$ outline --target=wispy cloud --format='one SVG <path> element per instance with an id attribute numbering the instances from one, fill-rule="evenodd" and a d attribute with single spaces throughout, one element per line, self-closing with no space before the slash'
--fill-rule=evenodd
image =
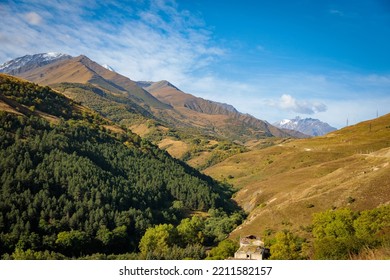
<path id="1" fill-rule="evenodd" d="M 324 112 L 327 110 L 327 106 L 324 104 L 320 102 L 316 102 L 304 100 L 297 100 L 293 97 L 292 96 L 284 93 L 276 103 L 275 105 L 280 108 L 285 110 L 292 111 L 296 113 L 305 114 L 311 115 L 320 112 Z"/>
<path id="2" fill-rule="evenodd" d="M 340 121 L 348 111 L 351 116 L 355 113 L 357 121 L 367 119 L 377 109 L 384 113 L 390 105 L 390 76 L 371 73 L 359 74 L 347 72 L 328 71 L 310 71 L 313 69 L 289 68 L 290 59 L 279 59 L 280 54 L 267 44 L 252 46 L 254 51 L 249 55 L 240 53 L 237 49 L 243 50 L 240 41 L 224 41 L 223 46 L 215 42 L 212 32 L 202 18 L 180 8 L 179 3 L 173 0 L 130 0 L 124 1 L 64 0 L 14 0 L 12 1 L 0 1 L 0 17 L 5 24 L 0 24 L 0 63 L 23 55 L 51 51 L 67 53 L 74 56 L 84 54 L 99 63 L 111 65 L 116 71 L 129 77 L 134 80 L 150 80 L 155 81 L 166 79 L 185 91 L 206 98 L 231 104 L 241 111 L 272 122 L 298 114 L 312 115 L 339 127 L 343 125 Z M 282 67 L 277 67 L 272 70 L 266 67 L 268 60 L 273 61 L 277 60 Z M 328 13 L 339 16 L 348 15 L 339 9 L 332 9 Z M 235 67 L 232 58 L 240 61 L 241 67 Z M 365 110 L 359 109 L 364 104 Z"/>
<path id="3" fill-rule="evenodd" d="M 348 116 L 350 124 L 375 117 L 377 109 L 381 115 L 387 113 L 390 105 L 390 75 L 359 74 L 348 72 L 339 72 L 323 74 L 299 73 L 292 72 L 286 73 L 275 72 L 261 75 L 255 75 L 239 80 L 234 80 L 219 78 L 212 75 L 196 80 L 188 80 L 185 84 L 179 85 L 193 93 L 209 99 L 227 103 L 234 105 L 239 111 L 250 114 L 270 122 L 278 121 L 284 118 L 293 118 L 298 115 L 305 117 L 309 116 L 323 120 L 336 127 L 343 127 Z"/>
<path id="4" fill-rule="evenodd" d="M 344 16 L 344 13 L 341 11 L 336 9 L 332 9 L 328 11 L 330 12 L 329 13 L 333 15 L 340 16 Z"/>
<path id="5" fill-rule="evenodd" d="M 35 12 L 31 12 L 24 14 L 24 16 L 28 23 L 32 25 L 39 25 L 41 24 L 43 20 L 41 16 Z"/>
<path id="6" fill-rule="evenodd" d="M 124 1 L 113 1 L 108 4 L 99 4 L 94 1 L 73 1 L 64 2 L 60 1 L 15 1 L 14 5 L 8 5 L 2 4 L 0 11 L 3 21 L 9 24 L 0 26 L 0 43 L 2 43 L 2 52 L 0 52 L 0 60 L 3 61 L 30 53 L 53 51 L 65 52 L 74 55 L 85 54 L 99 63 L 106 63 L 113 66 L 117 71 L 136 80 L 145 79 L 157 80 L 168 79 L 177 82 L 207 66 L 224 53 L 224 49 L 213 43 L 212 35 L 204 26 L 203 21 L 193 16 L 187 11 L 179 9 L 175 1 Z"/>

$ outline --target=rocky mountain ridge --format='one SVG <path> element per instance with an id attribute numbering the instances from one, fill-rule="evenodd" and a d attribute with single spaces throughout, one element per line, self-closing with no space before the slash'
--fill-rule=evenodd
<path id="1" fill-rule="evenodd" d="M 56 52 L 50 52 L 48 53 L 43 53 L 31 55 L 26 55 L 6 62 L 0 65 L 0 73 L 6 73 L 12 75 L 17 75 L 21 73 L 29 71 L 29 70 L 59 61 L 71 59 L 72 56 Z"/>
<path id="2" fill-rule="evenodd" d="M 15 59 L 12 71 L 22 78 L 44 85 L 58 85 L 62 83 L 89 84 L 97 88 L 96 92 L 102 90 L 113 98 L 120 97 L 127 104 L 129 99 L 132 103 L 131 107 L 134 112 L 148 118 L 154 118 L 176 128 L 189 127 L 199 129 L 207 134 L 244 142 L 251 139 L 274 136 L 279 137 L 292 137 L 290 133 L 277 128 L 264 121 L 258 119 L 246 114 L 239 113 L 233 106 L 200 98 L 183 92 L 167 81 L 155 82 L 136 82 L 124 76 L 112 71 L 82 55 L 72 58 L 62 54 L 58 60 L 46 60 L 44 53 L 34 57 L 36 61 L 42 60 L 42 62 L 35 62 L 31 67 L 23 68 L 17 63 L 21 58 Z M 11 67 L 12 63 L 8 62 L 7 66 Z M 3 70 L 10 74 L 7 69 Z"/>
<path id="3" fill-rule="evenodd" d="M 296 118 L 292 119 L 285 119 L 281 121 L 273 123 L 274 126 L 281 128 L 295 130 L 308 135 L 313 136 L 321 136 L 333 131 L 337 130 L 336 128 L 331 126 L 327 123 L 323 122 L 318 119 L 308 118 L 300 118 L 298 115 Z"/>

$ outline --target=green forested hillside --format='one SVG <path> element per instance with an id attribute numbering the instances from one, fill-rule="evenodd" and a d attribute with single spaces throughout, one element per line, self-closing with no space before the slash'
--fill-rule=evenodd
<path id="1" fill-rule="evenodd" d="M 90 108 L 105 117 L 124 127 L 131 127 L 134 131 L 155 144 L 166 150 L 173 156 L 187 162 L 190 165 L 201 170 L 221 161 L 230 156 L 245 151 L 245 146 L 235 143 L 231 140 L 216 135 L 212 136 L 201 129 L 201 128 L 189 125 L 185 127 L 181 126 L 175 127 L 179 120 L 170 116 L 170 122 L 165 119 L 161 113 L 153 115 L 145 109 L 135 103 L 128 98 L 111 91 L 103 89 L 91 84 L 69 83 L 61 83 L 52 85 L 57 90 L 68 97 L 72 100 Z M 173 143 L 179 143 L 180 148 L 171 144 Z M 237 124 L 235 128 L 230 130 L 237 130 Z M 160 120 L 157 116 L 162 117 Z"/>
<path id="2" fill-rule="evenodd" d="M 0 95 L 11 107 L 16 105 L 9 100 L 17 103 L 20 114 L 0 111 L 0 255 L 17 257 L 22 252 L 46 252 L 49 256 L 78 257 L 96 253 L 113 254 L 137 252 L 140 239 L 148 228 L 164 223 L 178 225 L 189 210 L 209 211 L 214 208 L 220 208 L 220 213 L 232 213 L 237 209 L 230 200 L 232 192 L 229 187 L 222 185 L 175 159 L 148 142 L 128 131 L 115 133 L 102 127 L 106 120 L 76 104 L 47 87 L 42 87 L 15 79 L 1 74 L 0 79 Z M 212 242 L 219 239 L 213 231 L 209 231 L 203 242 Z M 41 111 L 58 118 L 57 122 L 49 122 L 41 116 Z M 218 215 L 226 219 L 226 214 Z M 187 241 L 182 247 L 190 245 Z"/>
<path id="3" fill-rule="evenodd" d="M 150 112 L 134 102 L 130 99 L 120 95 L 113 92 L 107 91 L 91 84 L 69 83 L 61 83 L 61 84 L 52 85 L 55 89 L 64 94 L 73 100 L 90 108 L 108 118 L 120 124 L 127 125 L 130 123 L 140 121 L 145 121 L 153 118 Z"/>

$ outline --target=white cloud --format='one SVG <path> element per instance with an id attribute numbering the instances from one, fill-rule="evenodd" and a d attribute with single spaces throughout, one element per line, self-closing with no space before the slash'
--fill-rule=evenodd
<path id="1" fill-rule="evenodd" d="M 340 128 L 345 126 L 346 118 L 349 117 L 349 123 L 352 124 L 375 117 L 376 110 L 381 115 L 389 112 L 390 102 L 390 80 L 388 75 L 364 75 L 344 72 L 325 75 L 316 75 L 308 73 L 270 73 L 239 80 L 229 80 L 210 75 L 201 79 L 189 80 L 182 84 L 178 84 L 179 88 L 193 94 L 217 101 L 231 104 L 241 112 L 248 113 L 260 119 L 266 120 L 271 123 L 286 118 L 293 118 L 299 115 L 307 115 L 327 122 L 333 126 Z"/>
<path id="2" fill-rule="evenodd" d="M 281 108 L 285 110 L 292 111 L 296 113 L 304 114 L 308 114 L 310 115 L 321 112 L 325 112 L 327 110 L 327 106 L 324 104 L 320 102 L 316 102 L 303 100 L 297 100 L 290 95 L 288 94 L 283 94 L 280 98 L 276 105 Z"/>
<path id="3" fill-rule="evenodd" d="M 24 15 L 24 16 L 28 23 L 32 25 L 39 25 L 41 24 L 43 20 L 41 16 L 37 13 L 35 12 L 30 12 L 25 14 Z"/>
<path id="4" fill-rule="evenodd" d="M 308 114 L 326 121 L 335 126 L 342 126 L 347 110 L 357 121 L 370 118 L 379 106 L 379 111 L 385 113 L 386 108 L 390 108 L 390 75 L 360 74 L 345 72 L 303 72 L 270 69 L 250 67 L 240 68 L 234 66 L 235 60 L 239 57 L 240 62 L 249 56 L 241 56 L 234 47 L 242 42 L 225 42 L 223 47 L 214 41 L 213 34 L 202 19 L 185 10 L 181 10 L 175 1 L 152 0 L 104 1 L 87 0 L 83 1 L 73 0 L 65 1 L 15 0 L 0 3 L 0 17 L 5 24 L 0 24 L 0 63 L 19 56 L 36 53 L 52 51 L 68 53 L 75 56 L 83 53 L 100 64 L 108 64 L 118 72 L 135 80 L 168 80 L 186 92 L 217 101 L 231 104 L 241 111 L 272 122 L 299 114 Z M 257 44 L 257 54 L 272 53 L 273 49 Z M 251 56 L 248 65 L 252 65 L 256 56 Z M 258 64 L 264 63 L 264 56 L 260 56 Z M 218 64 L 222 60 L 224 69 Z"/>
<path id="5" fill-rule="evenodd" d="M 84 54 L 101 64 L 107 63 L 116 69 L 120 73 L 136 80 L 155 80 L 168 79 L 176 82 L 189 77 L 195 72 L 205 68 L 224 54 L 224 50 L 213 42 L 211 33 L 204 26 L 203 21 L 193 16 L 187 11 L 179 9 L 175 1 L 135 1 L 137 5 L 128 0 L 126 4 L 116 0 L 107 4 L 100 4 L 93 1 L 69 1 L 65 3 L 57 1 L 22 1 L 14 5 L 2 5 L 0 15 L 4 21 L 10 24 L 0 26 L 0 40 L 4 43 L 0 55 L 0 61 L 4 62 L 9 59 L 28 54 L 51 51 L 65 52 L 74 55 Z M 101 8 L 106 12 L 101 14 Z M 94 16 L 99 13 L 99 17 Z"/>

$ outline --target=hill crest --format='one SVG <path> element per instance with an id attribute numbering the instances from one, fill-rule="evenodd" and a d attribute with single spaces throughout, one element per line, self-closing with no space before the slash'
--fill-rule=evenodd
<path id="1" fill-rule="evenodd" d="M 135 82 L 128 78 L 106 68 L 93 61 L 83 54 L 79 56 L 64 60 L 56 61 L 24 71 L 19 72 L 17 75 L 30 81 L 45 85 L 52 85 L 66 82 L 71 83 L 92 84 L 100 88 L 106 89 L 117 95 L 124 96 L 145 108 L 153 107 L 166 109 L 170 107 L 160 102 L 146 91 L 139 87 Z"/>
<path id="2" fill-rule="evenodd" d="M 279 129 L 266 122 L 249 115 L 240 113 L 231 105 L 199 98 L 191 94 L 185 93 L 167 81 L 153 82 L 135 82 L 124 76 L 109 70 L 83 55 L 68 59 L 54 62 L 19 73 L 18 76 L 40 84 L 61 87 L 64 82 L 73 84 L 72 93 L 67 96 L 79 96 L 83 90 L 77 90 L 78 85 L 91 85 L 97 89 L 92 91 L 90 97 L 100 91 L 99 98 L 109 98 L 110 102 L 114 101 L 121 106 L 129 106 L 134 117 L 137 120 L 136 113 L 145 118 L 150 118 L 175 129 L 194 129 L 208 135 L 245 143 L 246 141 L 268 137 L 300 137 L 295 133 L 287 130 Z M 107 109 L 97 105 L 92 108 L 106 113 Z M 90 101 L 83 97 L 86 106 Z"/>
<path id="3" fill-rule="evenodd" d="M 0 73 L 4 73 L 12 75 L 17 75 L 24 72 L 49 64 L 59 61 L 71 59 L 72 56 L 65 54 L 54 52 L 50 52 L 48 53 L 43 53 L 31 55 L 26 55 L 6 62 L 0 65 Z"/>
<path id="4" fill-rule="evenodd" d="M 308 139 L 292 139 L 282 141 L 266 148 L 262 147 L 240 154 L 235 155 L 205 170 L 205 173 L 219 180 L 227 180 L 239 189 L 234 198 L 237 203 L 250 213 L 248 220 L 231 235 L 235 237 L 256 232 L 275 231 L 286 229 L 300 231 L 305 235 L 305 227 L 310 223 L 313 213 L 334 209 L 347 207 L 356 210 L 366 210 L 390 203 L 390 158 L 388 157 L 390 148 L 390 114 L 367 121 L 332 132 L 326 135 Z"/>
<path id="5" fill-rule="evenodd" d="M 158 82 L 140 82 L 144 87 L 144 89 L 148 91 L 162 102 L 170 105 L 188 120 L 197 120 L 198 125 L 210 128 L 210 126 L 223 135 L 228 138 L 233 137 L 232 139 L 244 142 L 251 138 L 258 139 L 258 138 L 274 136 L 279 137 L 291 137 L 292 135 L 286 131 L 281 130 L 264 121 L 258 119 L 248 114 L 243 114 L 239 112 L 231 105 L 223 103 L 207 100 L 182 91 L 167 81 L 162 81 Z M 240 133 L 242 137 L 233 136 L 231 132 Z"/>

